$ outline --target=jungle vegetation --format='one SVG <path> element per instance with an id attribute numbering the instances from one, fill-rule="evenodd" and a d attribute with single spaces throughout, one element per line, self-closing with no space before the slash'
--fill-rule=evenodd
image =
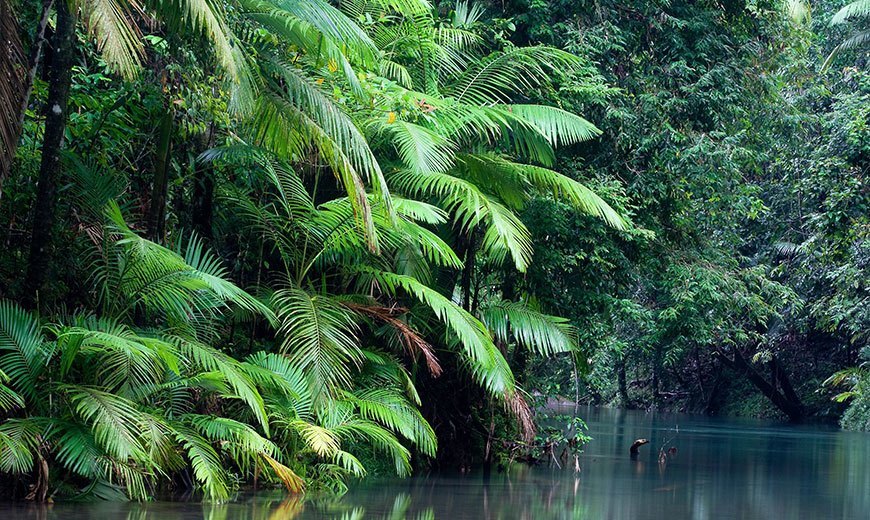
<path id="1" fill-rule="evenodd" d="M 218 502 L 249 485 L 283 485 L 291 492 L 343 492 L 350 477 L 497 463 L 507 446 L 534 442 L 536 405 L 548 397 L 633 407 L 840 420 L 845 427 L 870 429 L 868 154 L 867 2 L 810 4 L 762 0 L 720 2 L 524 0 L 489 2 L 404 0 L 0 0 L 0 223 L 0 490 L 5 497 L 38 501 L 89 498 L 144 500 L 162 494 L 192 491 Z"/>

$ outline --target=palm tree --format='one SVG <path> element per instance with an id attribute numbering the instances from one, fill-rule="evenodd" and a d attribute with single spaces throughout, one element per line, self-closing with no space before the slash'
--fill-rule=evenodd
<path id="1" fill-rule="evenodd" d="M 451 20 L 443 24 L 428 11 L 411 14 L 396 13 L 383 3 L 360 0 L 342 4 L 350 16 L 383 21 L 367 27 L 383 55 L 380 73 L 392 80 L 383 84 L 382 104 L 362 113 L 368 116 L 363 124 L 372 142 L 383 143 L 375 152 L 388 172 L 386 176 L 393 192 L 435 205 L 445 211 L 451 222 L 451 246 L 463 263 L 462 269 L 436 281 L 440 294 L 456 295 L 461 308 L 484 326 L 484 335 L 494 334 L 502 350 L 510 344 L 546 353 L 573 351 L 575 343 L 570 327 L 560 319 L 538 312 L 524 302 L 532 295 L 499 294 L 499 290 L 476 290 L 471 286 L 477 272 L 481 277 L 506 264 L 523 273 L 532 261 L 532 238 L 517 214 L 532 197 L 549 195 L 583 212 L 600 218 L 616 229 L 625 229 L 629 224 L 603 200 L 583 185 L 549 168 L 555 164 L 555 148 L 588 140 L 601 132 L 584 118 L 556 107 L 517 103 L 513 100 L 549 83 L 554 74 L 569 73 L 578 63 L 577 57 L 547 46 L 511 47 L 486 53 L 484 41 L 473 31 L 484 10 L 473 4 L 458 2 Z M 472 372 L 496 400 L 504 400 L 520 419 L 530 415 L 514 390 L 513 377 L 499 348 L 494 348 L 492 367 Z M 393 297 L 397 290 L 422 296 L 411 280 L 387 273 L 369 278 Z M 503 301 L 519 296 L 520 302 Z"/>
<path id="2" fill-rule="evenodd" d="M 98 256 L 104 263 L 94 274 L 103 302 L 101 317 L 84 314 L 71 315 L 60 323 L 43 326 L 32 315 L 8 302 L 0 302 L 0 370 L 5 376 L 6 412 L 16 410 L 15 417 L 4 422 L 0 432 L 3 454 L 0 471 L 23 474 L 36 467 L 37 480 L 29 499 L 43 501 L 49 496 L 49 460 L 87 483 L 82 492 L 108 497 L 120 490 L 135 500 L 147 498 L 151 479 L 189 467 L 210 498 L 227 499 L 231 480 L 221 458 L 228 458 L 245 474 L 257 464 L 273 467 L 275 476 L 296 489 L 302 481 L 281 462 L 281 450 L 247 424 L 195 412 L 193 392 L 212 393 L 229 407 L 245 406 L 265 435 L 270 431 L 264 401 L 257 384 L 245 366 L 199 341 L 199 337 L 208 326 L 203 320 L 231 304 L 273 318 L 267 307 L 223 278 L 217 262 L 193 240 L 183 256 L 136 236 L 123 221 L 116 205 L 108 210 L 114 226 L 105 230 L 105 248 Z M 134 315 L 147 325 L 136 329 L 123 322 Z"/>
<path id="3" fill-rule="evenodd" d="M 575 57 L 548 47 L 519 48 L 471 59 L 479 38 L 469 29 L 480 9 L 466 8 L 451 26 L 437 26 L 429 10 L 415 5 L 360 1 L 341 4 L 350 19 L 390 20 L 370 25 L 359 39 L 381 48 L 376 70 L 363 74 L 373 94 L 336 104 L 321 88 L 331 82 L 355 91 L 347 74 L 336 74 L 342 67 L 315 68 L 325 57 L 310 49 L 288 61 L 274 45 L 260 45 L 261 64 L 271 75 L 260 76 L 261 92 L 274 91 L 261 107 L 245 142 L 208 152 L 204 158 L 259 168 L 264 185 L 255 193 L 235 192 L 228 195 L 281 263 L 280 285 L 272 300 L 281 323 L 282 349 L 301 372 L 312 374 L 321 397 L 331 400 L 340 390 L 351 387 L 366 358 L 361 338 L 382 337 L 397 355 L 404 350 L 412 362 L 421 358 L 433 375 L 441 374 L 438 347 L 456 354 L 477 384 L 518 414 L 530 434 L 529 411 L 515 385 L 512 372 L 497 342 L 548 354 L 571 351 L 576 342 L 570 325 L 520 302 L 505 302 L 494 293 L 473 304 L 468 280 L 479 261 L 496 266 L 508 261 L 523 272 L 532 260 L 530 233 L 516 214 L 531 197 L 550 194 L 621 229 L 627 224 L 614 210 L 585 186 L 543 166 L 515 162 L 512 153 L 550 166 L 554 162 L 554 146 L 579 142 L 600 133 L 588 120 L 557 108 L 508 102 L 518 89 L 546 83 L 553 70 L 573 67 Z M 294 170 L 293 163 L 305 155 L 305 132 L 355 136 L 359 125 L 369 137 L 358 136 L 373 164 L 386 172 L 375 197 L 366 194 L 362 180 L 354 176 L 351 183 L 341 174 L 341 164 L 326 161 L 346 188 L 349 197 L 314 204 L 316 189 Z M 304 49 L 304 23 L 281 24 L 290 18 L 272 4 L 250 4 L 251 16 L 274 33 Z M 453 247 L 433 228 L 457 228 L 460 237 Z M 457 277 L 446 283 L 437 271 L 462 274 L 458 302 L 453 297 Z M 306 127 L 285 116 L 294 109 L 318 124 Z M 355 225 L 362 213 L 365 226 Z M 417 82 L 425 92 L 412 90 Z M 361 66 L 372 65 L 357 57 Z"/>
<path id="4" fill-rule="evenodd" d="M 9 302 L 0 302 L 0 412 L 13 415 L 0 426 L 0 471 L 18 474 L 34 473 L 36 480 L 29 498 L 41 501 L 50 496 L 51 475 L 57 470 L 83 493 L 109 499 L 123 493 L 133 499 L 146 499 L 162 477 L 187 471 L 209 499 L 227 500 L 238 477 L 282 481 L 291 492 L 300 492 L 307 482 L 297 474 L 307 461 L 321 478 L 308 481 L 341 488 L 344 474 L 364 475 L 365 469 L 350 451 L 356 443 L 367 443 L 391 456 L 400 475 L 409 473 L 410 453 L 400 438 L 426 453 L 435 454 L 434 433 L 413 405 L 416 394 L 407 374 L 390 358 L 368 351 L 359 378 L 369 386 L 349 387 L 326 400 L 320 399 L 309 375 L 283 355 L 258 352 L 240 362 L 206 344 L 216 337 L 216 324 L 224 312 L 236 310 L 278 320 L 268 306 L 226 280 L 219 262 L 193 238 L 175 252 L 138 236 L 125 223 L 116 204 L 109 206 L 103 246 L 95 258 L 94 283 L 102 303 L 100 317 L 80 313 L 43 326 L 34 316 Z"/>

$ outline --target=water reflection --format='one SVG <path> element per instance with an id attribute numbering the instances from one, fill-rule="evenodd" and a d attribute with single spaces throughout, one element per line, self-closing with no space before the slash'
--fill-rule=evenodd
<path id="1" fill-rule="evenodd" d="M 870 515 L 870 436 L 811 427 L 794 427 L 745 421 L 606 410 L 585 409 L 581 411 L 595 439 L 581 459 L 583 471 L 577 476 L 571 469 L 516 467 L 510 474 L 494 473 L 488 480 L 480 476 L 433 476 L 362 483 L 340 500 L 298 500 L 275 493 L 244 497 L 235 503 L 220 505 L 189 503 L 111 504 L 58 504 L 48 507 L 0 506 L 0 518 L 67 519 L 101 518 L 189 520 L 380 519 L 398 520 L 529 519 L 665 519 L 867 519 Z M 650 439 L 634 462 L 628 457 L 628 447 L 637 437 Z M 658 462 L 658 450 L 667 441 L 678 449 L 663 465 Z"/>

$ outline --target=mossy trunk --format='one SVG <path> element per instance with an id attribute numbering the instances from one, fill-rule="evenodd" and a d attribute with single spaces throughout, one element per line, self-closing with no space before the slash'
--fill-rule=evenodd
<path id="1" fill-rule="evenodd" d="M 165 212 L 168 187 L 169 170 L 171 158 L 171 140 L 173 125 L 173 115 L 171 109 L 167 109 L 160 121 L 159 128 L 158 144 L 155 156 L 154 177 L 149 212 L 149 237 L 153 240 L 158 242 L 162 240 L 165 229 Z"/>

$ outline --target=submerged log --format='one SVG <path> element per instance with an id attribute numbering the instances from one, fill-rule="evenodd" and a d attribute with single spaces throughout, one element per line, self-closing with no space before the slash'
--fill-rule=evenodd
<path id="1" fill-rule="evenodd" d="M 639 447 L 643 445 L 648 444 L 650 441 L 646 439 L 636 439 L 630 447 L 630 454 L 632 458 L 636 458 L 638 454 Z"/>

